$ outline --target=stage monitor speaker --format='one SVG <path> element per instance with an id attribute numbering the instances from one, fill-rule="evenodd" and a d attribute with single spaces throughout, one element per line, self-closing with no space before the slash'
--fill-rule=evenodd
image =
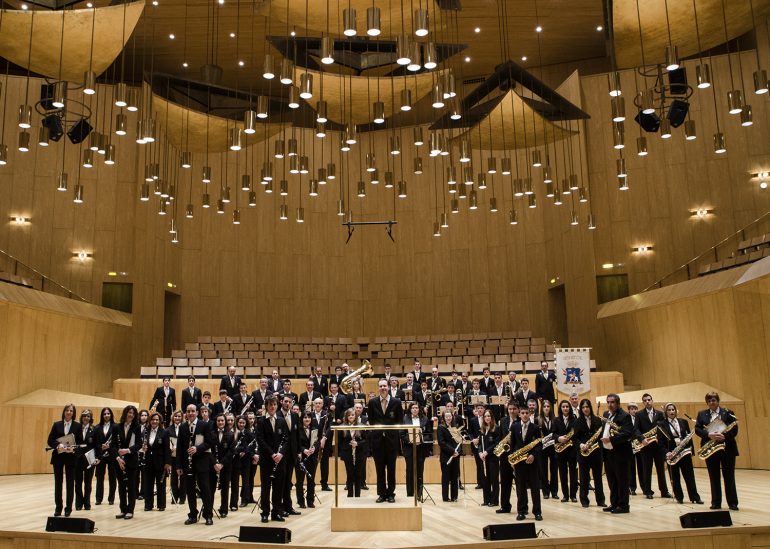
<path id="1" fill-rule="evenodd" d="M 536 538 L 537 534 L 535 524 L 531 522 L 525 523 L 501 524 L 486 525 L 483 529 L 483 535 L 485 540 L 489 541 L 500 540 L 521 539 Z"/>
<path id="2" fill-rule="evenodd" d="M 60 531 L 74 533 L 93 533 L 95 525 L 94 521 L 89 519 L 83 518 L 59 517 L 48 517 L 46 525 L 46 531 L 51 532 Z"/>
<path id="3" fill-rule="evenodd" d="M 729 511 L 719 511 L 707 512 L 692 512 L 684 514 L 680 516 L 680 521 L 682 528 L 699 528 L 725 526 L 732 526 L 732 521 Z"/>
<path id="4" fill-rule="evenodd" d="M 646 114 L 641 111 L 639 112 L 634 119 L 646 132 L 655 133 L 659 130 L 660 124 L 660 119 L 655 113 L 651 114 Z"/>
<path id="5" fill-rule="evenodd" d="M 67 134 L 70 140 L 74 144 L 78 144 L 82 142 L 89 135 L 92 130 L 92 127 L 85 118 L 81 118 L 68 130 Z"/>
<path id="6" fill-rule="evenodd" d="M 42 126 L 46 127 L 49 131 L 49 139 L 55 142 L 59 141 L 63 135 L 64 131 L 62 120 L 58 114 L 50 114 L 42 119 Z"/>
<path id="7" fill-rule="evenodd" d="M 266 527 L 240 526 L 239 538 L 239 542 L 278 543 L 291 543 L 291 530 L 281 527 Z"/>
<path id="8" fill-rule="evenodd" d="M 687 95 L 688 90 L 686 70 L 683 66 L 673 71 L 668 71 L 669 89 L 671 95 Z"/>
<path id="9" fill-rule="evenodd" d="M 687 101 L 676 99 L 671 104 L 668 111 L 667 116 L 671 126 L 675 128 L 683 124 L 687 116 L 689 108 L 689 104 Z"/>

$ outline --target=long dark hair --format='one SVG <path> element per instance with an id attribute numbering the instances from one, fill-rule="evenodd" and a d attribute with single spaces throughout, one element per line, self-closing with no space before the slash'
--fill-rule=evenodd
<path id="1" fill-rule="evenodd" d="M 113 423 L 115 422 L 115 417 L 113 412 L 111 408 L 109 407 L 103 407 L 100 413 L 98 426 L 104 426 L 104 414 L 107 410 L 110 414 L 110 422 Z"/>
<path id="2" fill-rule="evenodd" d="M 75 421 L 77 416 L 76 408 L 74 404 L 72 403 L 67 403 L 63 408 L 61 416 L 61 420 L 64 421 L 65 419 L 65 414 L 68 409 L 72 409 L 72 420 L 70 421 Z"/>
<path id="3" fill-rule="evenodd" d="M 544 399 L 540 407 L 539 413 L 537 417 L 537 422 L 541 429 L 544 425 L 546 418 L 552 422 L 555 418 L 552 402 Z M 544 415 L 543 410 L 544 406 L 547 402 L 549 406 L 549 414 L 546 416 Z"/>
<path id="4" fill-rule="evenodd" d="M 120 420 L 120 424 L 125 424 L 127 417 L 129 411 L 133 411 L 134 415 L 132 420 L 131 425 L 134 426 L 138 424 L 138 412 L 136 407 L 132 405 L 127 405 L 123 410 Z"/>
<path id="5" fill-rule="evenodd" d="M 568 413 L 566 417 L 571 417 L 572 415 L 572 409 L 571 405 L 568 400 L 563 400 L 559 402 L 558 410 L 559 409 L 558 417 L 560 418 L 565 417 L 562 413 L 562 407 L 565 403 L 568 407 Z"/>
<path id="6" fill-rule="evenodd" d="M 585 417 L 585 414 L 583 414 L 583 406 L 587 404 L 589 408 L 590 414 L 589 412 L 589 417 L 594 417 L 594 414 L 592 404 L 590 400 L 588 399 L 582 399 L 579 404 L 579 409 L 582 416 Z"/>

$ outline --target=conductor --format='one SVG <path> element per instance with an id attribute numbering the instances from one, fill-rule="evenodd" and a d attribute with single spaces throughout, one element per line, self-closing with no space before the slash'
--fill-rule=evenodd
<path id="1" fill-rule="evenodd" d="M 396 464 L 399 447 L 399 430 L 373 430 L 371 434 L 371 448 L 375 463 L 377 479 L 377 490 L 378 494 L 377 503 L 388 502 L 395 503 Z M 397 398 L 391 396 L 388 390 L 387 380 L 381 379 L 378 384 L 378 395 L 368 401 L 368 420 L 370 425 L 397 425 L 401 424 L 403 417 L 401 401 Z"/>

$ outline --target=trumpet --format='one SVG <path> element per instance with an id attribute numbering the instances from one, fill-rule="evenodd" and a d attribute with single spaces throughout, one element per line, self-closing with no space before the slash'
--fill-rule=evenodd
<path id="1" fill-rule="evenodd" d="M 370 361 L 366 359 L 364 359 L 361 367 L 344 377 L 340 383 L 339 388 L 342 393 L 346 395 L 353 391 L 352 385 L 354 381 L 359 380 L 365 375 L 373 375 L 373 368 Z"/>

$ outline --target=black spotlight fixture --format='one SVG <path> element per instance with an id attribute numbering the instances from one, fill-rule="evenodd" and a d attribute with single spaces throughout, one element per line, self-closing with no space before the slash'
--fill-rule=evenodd
<path id="1" fill-rule="evenodd" d="M 56 142 L 60 140 L 64 133 L 64 129 L 61 117 L 58 113 L 56 114 L 49 114 L 42 119 L 42 126 L 47 128 L 49 133 L 49 139 Z"/>
<path id="2" fill-rule="evenodd" d="M 55 91 L 55 84 L 41 84 L 40 100 L 40 104 L 45 111 L 51 111 L 57 108 L 53 104 L 54 97 Z"/>
<path id="3" fill-rule="evenodd" d="M 640 110 L 634 119 L 641 127 L 641 128 L 647 132 L 654 133 L 658 131 L 660 126 L 660 119 L 656 113 L 646 114 Z"/>
<path id="4" fill-rule="evenodd" d="M 78 144 L 85 140 L 92 130 L 92 127 L 85 118 L 81 118 L 68 130 L 67 134 L 72 144 Z"/>
<path id="5" fill-rule="evenodd" d="M 669 91 L 671 95 L 687 95 L 688 89 L 686 70 L 683 66 L 667 73 L 669 82 Z"/>
<path id="6" fill-rule="evenodd" d="M 683 124 L 687 116 L 689 108 L 689 103 L 684 100 L 676 99 L 671 104 L 668 111 L 667 116 L 671 126 L 675 128 Z"/>

